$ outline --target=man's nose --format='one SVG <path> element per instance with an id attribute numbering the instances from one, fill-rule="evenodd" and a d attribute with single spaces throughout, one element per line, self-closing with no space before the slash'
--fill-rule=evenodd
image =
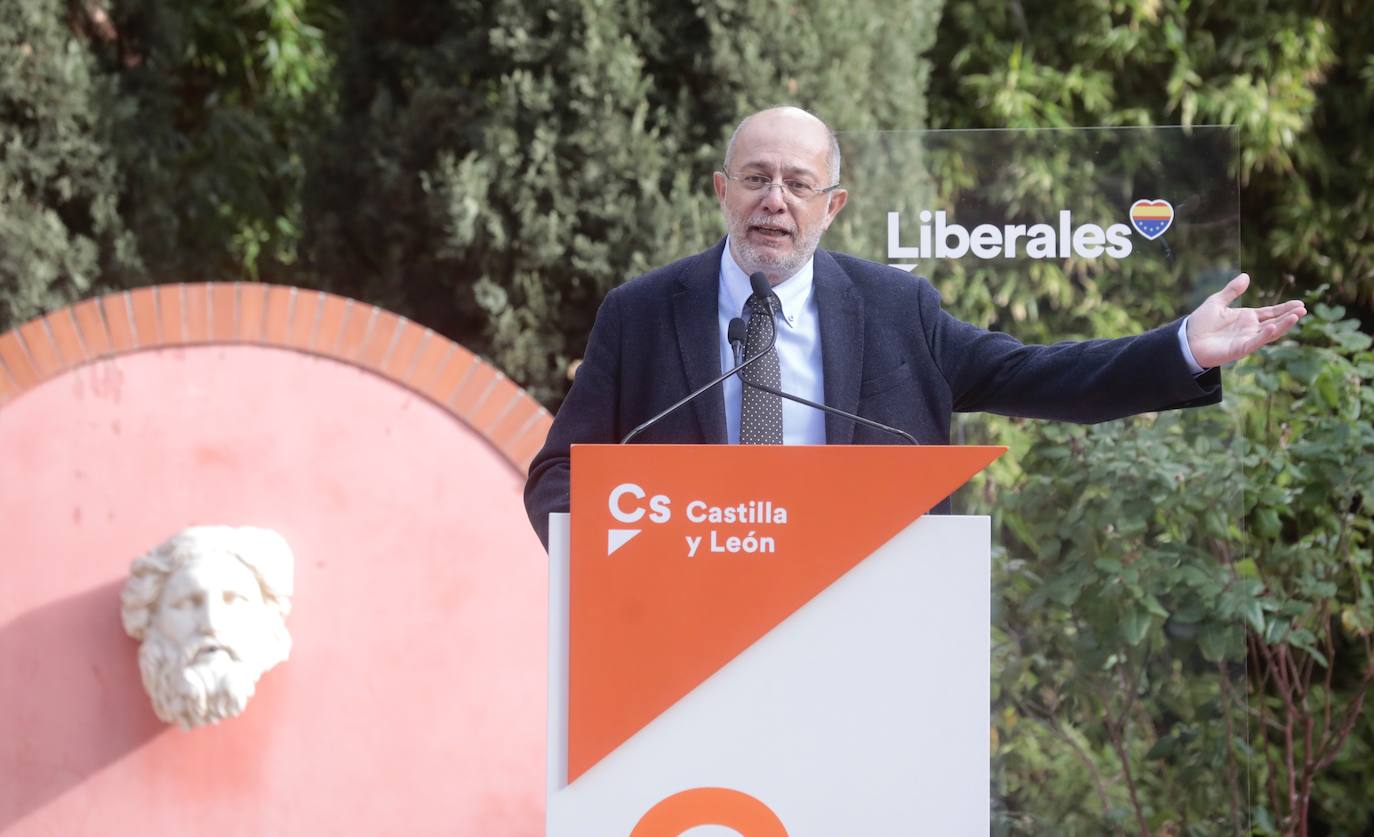
<path id="1" fill-rule="evenodd" d="M 785 187 L 782 183 L 773 182 L 764 187 L 761 199 L 761 206 L 771 213 L 783 212 L 786 208 Z"/>

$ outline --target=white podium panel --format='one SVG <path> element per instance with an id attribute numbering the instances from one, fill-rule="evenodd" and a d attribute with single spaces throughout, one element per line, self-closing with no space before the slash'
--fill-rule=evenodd
<path id="1" fill-rule="evenodd" d="M 646 813 L 675 795 L 701 788 L 727 789 L 746 795 L 747 807 L 766 809 L 790 836 L 987 835 L 989 826 L 989 772 L 990 526 L 987 517 L 926 516 L 915 521 L 568 785 L 565 780 L 567 730 L 568 518 L 555 514 L 551 527 L 549 756 L 547 825 L 550 837 L 649 834 L 640 824 Z M 692 836 L 737 833 L 737 829 L 695 827 L 730 823 L 712 812 L 720 797 L 704 794 L 692 807 L 687 830 Z"/>

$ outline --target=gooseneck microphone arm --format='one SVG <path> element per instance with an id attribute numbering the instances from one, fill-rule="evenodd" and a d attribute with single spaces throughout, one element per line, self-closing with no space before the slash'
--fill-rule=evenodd
<path id="1" fill-rule="evenodd" d="M 736 338 L 740 336 L 734 322 L 744 322 L 737 319 L 731 322 L 728 336 L 736 354 L 737 364 L 718 377 L 689 394 L 631 430 L 621 441 L 621 444 L 627 444 L 644 431 L 665 417 L 742 370 L 762 358 L 773 349 L 773 342 L 755 354 L 740 360 L 739 356 L 743 354 L 743 338 L 736 347 Z M 759 271 L 750 277 L 752 286 L 757 294 L 761 282 L 764 289 L 769 288 L 766 277 Z"/>
<path id="2" fill-rule="evenodd" d="M 814 402 L 799 396 L 775 389 L 767 385 L 750 381 L 741 375 L 741 380 L 746 386 L 807 406 L 825 413 L 832 414 L 848 420 L 898 437 L 912 445 L 919 445 L 915 438 L 904 431 L 858 415 L 820 403 Z"/>
<path id="3" fill-rule="evenodd" d="M 822 412 L 835 415 L 860 425 L 866 426 L 898 437 L 912 445 L 919 445 L 914 437 L 902 430 L 824 404 L 818 403 L 764 384 L 751 381 L 741 374 L 740 379 L 743 385 L 804 405 Z M 776 320 L 778 303 L 766 283 L 762 286 L 754 280 L 763 274 L 755 274 L 751 279 L 755 294 L 767 299 L 769 315 L 773 322 L 768 349 L 772 349 L 775 345 L 777 336 Z M 736 333 L 736 322 L 740 333 L 745 332 L 745 323 L 737 317 L 730 325 L 732 335 Z"/>
<path id="4" fill-rule="evenodd" d="M 621 440 L 621 444 L 627 444 L 644 431 L 665 417 L 742 370 L 765 356 L 771 348 L 771 345 L 746 358 L 740 363 L 718 377 L 694 391 L 636 427 Z"/>
<path id="5" fill-rule="evenodd" d="M 692 392 L 636 427 L 621 440 L 621 444 L 627 444 L 654 424 L 737 373 L 743 384 L 768 393 L 898 437 L 913 445 L 919 444 L 915 438 L 906 432 L 860 416 L 747 380 L 740 372 L 774 350 L 777 338 L 776 325 L 776 303 L 764 273 L 758 272 L 750 277 L 753 295 L 767 300 L 770 314 L 774 321 L 768 345 L 752 355 L 743 358 L 746 329 L 743 319 L 735 318 L 729 322 L 727 337 L 735 354 L 736 366 Z"/>

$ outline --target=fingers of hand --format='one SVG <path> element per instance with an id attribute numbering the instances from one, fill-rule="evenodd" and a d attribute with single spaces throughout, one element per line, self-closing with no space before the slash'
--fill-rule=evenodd
<path id="1" fill-rule="evenodd" d="M 1248 287 L 1250 281 L 1248 274 L 1241 273 L 1227 283 L 1228 284 L 1214 295 L 1222 305 L 1228 306 L 1238 298 Z"/>
<path id="2" fill-rule="evenodd" d="M 1261 322 L 1286 316 L 1294 313 L 1300 318 L 1307 313 L 1303 301 L 1291 300 L 1286 302 L 1272 306 L 1256 309 L 1256 313 Z"/>
<path id="3" fill-rule="evenodd" d="M 1272 324 L 1274 331 L 1271 341 L 1282 336 L 1294 327 L 1305 311 L 1301 312 L 1291 312 L 1277 319 L 1269 321 L 1266 325 Z"/>
<path id="4" fill-rule="evenodd" d="M 1254 336 L 1247 341 L 1242 356 L 1247 355 L 1261 347 L 1277 340 L 1286 334 L 1297 322 L 1300 315 L 1291 312 L 1285 315 L 1263 322 Z"/>

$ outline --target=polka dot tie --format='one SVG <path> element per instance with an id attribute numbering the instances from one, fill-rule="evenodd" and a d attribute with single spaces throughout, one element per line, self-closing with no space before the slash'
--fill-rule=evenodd
<path id="1" fill-rule="evenodd" d="M 781 390 L 780 364 L 776 349 L 772 348 L 762 357 L 744 369 L 741 374 L 746 385 L 742 386 L 740 444 L 783 444 L 783 431 L 782 398 L 751 387 L 747 383 L 757 383 Z M 751 297 L 744 307 L 749 314 L 744 355 L 751 358 L 770 344 L 774 324 L 767 300 Z"/>

